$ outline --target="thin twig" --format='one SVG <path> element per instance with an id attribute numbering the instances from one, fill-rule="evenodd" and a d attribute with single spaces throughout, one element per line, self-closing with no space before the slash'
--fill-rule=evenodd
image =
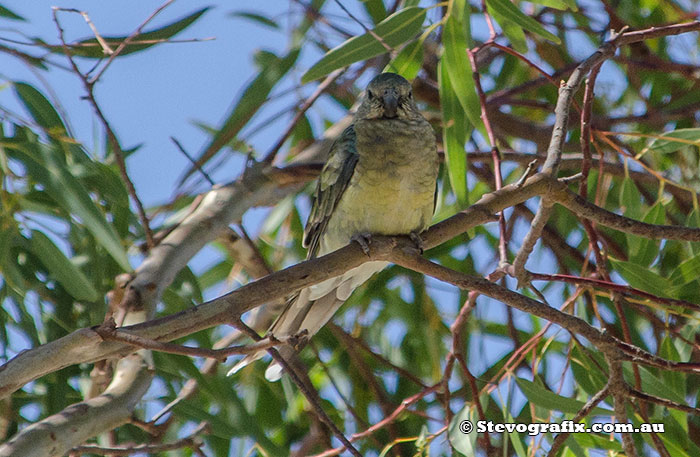
<path id="1" fill-rule="evenodd" d="M 133 183 L 128 175 L 123 151 L 117 138 L 115 133 L 103 113 L 97 102 L 93 91 L 94 83 L 89 81 L 87 77 L 80 71 L 65 40 L 63 28 L 61 26 L 57 14 L 62 9 L 55 7 L 53 9 L 53 19 L 58 31 L 61 44 L 75 74 L 80 78 L 87 93 L 87 98 L 101 122 L 106 131 L 106 133 L 120 171 L 120 174 L 135 205 L 142 225 L 144 230 L 147 244 L 150 249 L 155 247 L 153 236 L 143 205 L 138 197 Z M 109 58 L 111 59 L 118 53 L 119 49 Z"/>
<path id="2" fill-rule="evenodd" d="M 662 297 L 658 296 L 630 286 L 615 283 L 609 280 L 598 279 L 559 274 L 547 274 L 528 272 L 530 280 L 554 281 L 574 284 L 594 286 L 616 292 L 640 296 L 668 306 L 675 306 L 700 311 L 700 305 L 688 301 Z"/>
<path id="3" fill-rule="evenodd" d="M 572 422 L 577 423 L 587 416 L 609 393 L 609 382 L 605 387 L 588 400 L 584 406 L 579 410 L 572 420 Z M 547 455 L 547 457 L 555 457 L 557 452 L 569 436 L 571 432 L 560 432 L 555 438 Z"/>
<path id="4" fill-rule="evenodd" d="M 112 318 L 94 330 L 106 341 L 118 341 L 145 349 L 155 350 L 161 352 L 190 356 L 211 358 L 221 361 L 225 361 L 227 357 L 234 355 L 249 354 L 270 348 L 282 344 L 288 344 L 295 345 L 298 339 L 296 336 L 278 339 L 269 337 L 251 344 L 242 346 L 235 346 L 219 349 L 200 348 L 180 345 L 172 343 L 158 341 L 132 334 L 117 328 Z"/>
<path id="5" fill-rule="evenodd" d="M 209 183 L 212 186 L 216 185 L 213 179 L 205 172 L 201 166 L 185 149 L 182 145 L 175 137 L 171 136 L 170 139 L 176 146 L 179 150 L 192 164 L 202 175 Z"/>
<path id="6" fill-rule="evenodd" d="M 657 404 L 663 406 L 667 408 L 675 409 L 692 415 L 699 416 L 700 414 L 700 408 L 685 405 L 663 398 L 644 393 L 640 391 L 635 389 L 629 388 L 630 394 L 642 400 Z"/>
<path id="7" fill-rule="evenodd" d="M 595 83 L 601 67 L 601 63 L 593 67 L 586 83 L 584 94 L 583 108 L 581 116 L 581 129 L 580 140 L 583 157 L 581 169 L 582 177 L 579 187 L 579 194 L 586 199 L 587 196 L 587 184 L 589 172 L 591 165 L 591 154 L 590 150 L 591 136 L 591 122 L 592 106 L 594 98 L 594 91 Z"/>
<path id="8" fill-rule="evenodd" d="M 128 36 L 124 39 L 109 57 L 107 61 L 96 75 L 88 81 L 87 81 L 91 87 L 99 80 L 116 57 L 140 34 L 144 27 L 154 19 L 157 15 L 175 1 L 173 0 L 166 0 L 163 4 L 156 9 Z"/>
<path id="9" fill-rule="evenodd" d="M 310 391 L 311 387 L 301 380 L 298 374 L 280 354 L 276 349 L 271 347 L 267 349 L 269 353 L 277 363 L 281 365 L 304 395 L 311 405 L 319 418 L 324 424 L 330 428 L 333 433 L 350 453 L 357 457 L 362 457 L 362 456 L 325 412 L 319 401 L 318 393 Z M 262 339 L 254 330 L 249 327 L 239 318 L 234 320 L 233 325 L 253 339 L 255 341 L 261 341 Z"/>
<path id="10" fill-rule="evenodd" d="M 184 448 L 191 448 L 197 450 L 204 444 L 197 437 L 206 432 L 209 425 L 205 422 L 201 422 L 197 428 L 190 434 L 186 437 L 171 443 L 155 444 L 142 444 L 130 446 L 108 447 L 87 444 L 87 445 L 78 446 L 72 449 L 70 453 L 82 454 L 86 453 L 109 456 L 127 456 L 135 454 L 152 454 Z"/>
<path id="11" fill-rule="evenodd" d="M 403 412 L 408 410 L 408 407 L 412 405 L 427 396 L 438 391 L 443 386 L 439 383 L 429 387 L 414 395 L 405 399 L 391 414 L 362 432 L 355 433 L 350 437 L 350 441 L 354 441 L 366 437 L 396 421 Z M 339 448 L 331 449 L 312 457 L 329 457 L 339 455 L 344 449 L 340 446 Z"/>
<path id="12" fill-rule="evenodd" d="M 343 72 L 343 69 L 339 69 L 332 72 L 318 85 L 316 89 L 305 101 L 299 108 L 292 120 L 290 122 L 280 138 L 265 156 L 263 162 L 268 163 L 272 163 L 284 143 L 292 133 L 304 114 L 313 104 Z"/>
<path id="13" fill-rule="evenodd" d="M 494 168 L 495 187 L 497 191 L 503 187 L 503 182 L 501 168 L 501 158 L 492 127 L 488 117 L 486 97 L 481 85 L 475 54 L 471 49 L 467 48 L 466 52 L 468 56 L 472 70 L 472 76 L 480 103 L 481 115 L 491 148 L 491 152 Z M 507 242 L 508 244 L 505 214 L 503 211 L 499 213 L 499 265 L 504 265 L 508 262 L 507 253 Z"/>

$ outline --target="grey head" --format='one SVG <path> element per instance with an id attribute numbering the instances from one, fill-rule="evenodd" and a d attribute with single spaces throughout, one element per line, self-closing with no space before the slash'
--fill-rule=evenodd
<path id="1" fill-rule="evenodd" d="M 399 75 L 394 73 L 382 73 L 373 78 L 368 85 L 361 104 L 357 112 L 357 117 L 361 119 L 416 119 L 417 116 L 421 117 L 413 99 L 411 84 L 406 79 Z"/>

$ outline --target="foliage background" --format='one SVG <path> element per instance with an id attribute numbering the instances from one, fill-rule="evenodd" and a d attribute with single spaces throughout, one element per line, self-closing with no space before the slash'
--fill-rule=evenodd
<path id="1" fill-rule="evenodd" d="M 590 347 L 559 328 L 486 297 L 478 298 L 460 340 L 468 370 L 444 374 L 454 335 L 450 327 L 468 299 L 467 293 L 393 265 L 356 292 L 330 326 L 320 333 L 303 355 L 326 411 L 348 436 L 384 419 L 412 395 L 424 394 L 411 410 L 357 445 L 364 455 L 456 452 L 502 455 L 545 455 L 553 436 L 491 436 L 491 447 L 443 427 L 476 413 L 472 386 L 479 388 L 482 413 L 493 422 L 555 421 L 572 417 L 605 383 L 606 362 Z M 5 88 L 0 95 L 2 126 L 0 155 L 3 177 L 0 251 L 2 360 L 104 320 L 108 293 L 119 294 L 114 278 L 143 261 L 144 230 L 119 170 L 117 157 L 89 103 L 79 98 L 85 91 L 61 54 L 57 34 L 49 6 L 38 2 L 30 7 L 5 4 L 0 14 L 6 28 L 0 35 Z M 175 2 L 144 29 L 149 31 L 175 23 L 188 27 L 174 39 L 217 37 L 214 41 L 160 44 L 118 57 L 95 85 L 95 95 L 120 140 L 137 193 L 146 206 L 154 232 L 165 228 L 211 185 L 198 172 L 181 182 L 191 164 L 168 139 L 176 135 L 215 181 L 224 183 L 239 176 L 249 155 L 261 160 L 275 145 L 295 113 L 317 86 L 306 71 L 314 67 L 322 78 L 336 68 L 315 64 L 326 51 L 365 30 L 335 2 L 314 0 L 256 4 L 256 15 L 233 14 L 226 3 L 205 11 L 193 3 Z M 602 177 L 594 167 L 588 181 L 588 198 L 606 208 L 646 222 L 697 226 L 698 132 L 698 113 L 698 35 L 694 33 L 627 46 L 601 68 L 592 108 L 593 154 L 604 154 L 610 166 Z M 452 215 L 494 188 L 489 139 L 479 117 L 479 104 L 464 46 L 475 47 L 491 38 L 481 2 L 424 3 L 426 19 L 385 38 L 393 54 L 376 42 L 358 51 L 345 71 L 297 122 L 275 161 L 280 167 L 300 155 L 349 109 L 370 77 L 385 67 L 415 77 L 415 91 L 434 123 L 447 155 L 436 221 Z M 135 415 L 146 421 L 177 396 L 187 379 L 198 380 L 198 393 L 178 403 L 162 427 L 128 424 L 100 437 L 100 443 L 174 442 L 206 420 L 205 451 L 218 455 L 313 453 L 338 445 L 288 379 L 272 385 L 262 379 L 263 363 L 229 379 L 224 365 L 203 376 L 204 360 L 155 352 L 156 378 Z M 601 247 L 612 281 L 646 291 L 649 296 L 615 294 L 611 287 L 576 286 L 551 277 L 537 285 L 552 306 L 569 305 L 568 311 L 667 360 L 694 361 L 697 319 L 692 310 L 668 306 L 668 298 L 698 303 L 698 245 L 676 241 L 653 241 L 601 228 Z M 557 81 L 595 50 L 610 29 L 640 28 L 690 21 L 698 11 L 698 2 L 521 2 L 519 9 L 537 20 L 534 26 L 498 0 L 485 2 L 497 24 L 497 43 L 513 48 Z M 524 61 L 491 46 L 476 56 L 490 116 L 504 156 L 503 181 L 516 182 L 533 154 L 545 152 L 551 128 L 557 89 Z M 164 292 L 157 315 L 168 315 L 217 296 L 257 276 L 224 237 L 198 253 Z M 3 403 L 2 437 L 9 437 L 27 425 L 83 399 L 99 382 L 88 363 L 60 370 L 28 384 Z M 304 259 L 299 239 L 309 207 L 310 185 L 267 209 L 251 209 L 234 231 L 246 229 L 268 268 L 275 271 Z M 557 208 L 528 267 L 533 272 L 600 278 L 584 226 L 568 210 Z M 656 443 L 648 435 L 633 437 L 641 454 L 700 455 L 697 415 L 638 401 L 627 405 L 632 422 L 665 422 L 668 431 Z M 489 223 L 426 253 L 432 260 L 465 273 L 486 276 L 498 267 L 499 226 Z M 697 375 L 625 366 L 628 381 L 644 392 L 694 407 L 697 403 Z M 157 5 L 124 8 L 76 2 L 66 6 L 86 10 L 102 36 L 127 36 Z M 371 29 L 393 10 L 409 11 L 414 2 L 344 2 L 351 14 Z M 574 435 L 562 455 L 598 455 L 622 450 L 619 436 Z M 534 200 L 506 212 L 509 260 L 518 251 L 538 202 Z M 78 14 L 59 14 L 69 43 L 92 35 Z M 209 348 L 230 330 L 219 326 L 177 342 Z M 566 153 L 580 153 L 578 121 L 573 119 Z M 610 399 L 586 420 L 610 421 Z M 452 399 L 425 391 L 446 378 Z M 561 175 L 580 171 L 580 157 L 571 155 Z M 662 132 L 682 130 L 680 141 L 658 140 Z M 98 61 L 88 56 L 77 60 L 85 72 Z M 515 290 L 514 279 L 502 283 Z"/>

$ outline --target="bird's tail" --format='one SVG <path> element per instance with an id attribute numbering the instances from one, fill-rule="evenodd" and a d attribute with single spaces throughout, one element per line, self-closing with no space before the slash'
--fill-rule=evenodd
<path id="1" fill-rule="evenodd" d="M 354 289 L 364 282 L 373 274 L 386 266 L 388 262 L 378 261 L 371 261 L 350 270 L 343 275 L 329 279 L 313 286 L 303 289 L 289 300 L 284 310 L 272 325 L 268 333 L 278 338 L 295 336 L 306 330 L 306 338 L 310 338 L 326 324 L 350 295 Z M 232 375 L 249 364 L 265 355 L 266 351 L 260 350 L 247 356 L 239 362 L 229 371 L 228 375 Z M 269 381 L 276 381 L 281 377 L 282 367 L 276 362 L 272 362 L 266 371 L 265 376 Z M 281 346 L 279 350 L 281 355 L 287 360 L 295 350 L 288 346 Z"/>
<path id="2" fill-rule="evenodd" d="M 344 302 L 336 296 L 336 291 L 332 290 L 325 295 L 315 300 L 309 300 L 310 289 L 306 288 L 289 300 L 287 306 L 267 332 L 277 338 L 282 338 L 295 336 L 306 330 L 308 339 L 325 325 Z M 232 375 L 249 364 L 265 355 L 267 351 L 262 350 L 248 355 L 238 363 L 229 371 L 228 375 Z M 282 367 L 276 362 L 272 362 L 264 374 L 269 381 L 276 381 L 281 377 Z M 282 356 L 288 359 L 294 351 L 290 346 L 281 346 L 278 350 Z"/>

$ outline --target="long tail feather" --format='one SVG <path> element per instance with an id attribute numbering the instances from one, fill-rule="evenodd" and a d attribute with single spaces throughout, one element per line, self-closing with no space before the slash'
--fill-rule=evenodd
<path id="1" fill-rule="evenodd" d="M 267 333 L 279 338 L 297 335 L 306 330 L 309 338 L 319 331 L 333 316 L 356 287 L 363 283 L 373 274 L 386 266 L 388 262 L 372 261 L 352 269 L 341 276 L 330 279 L 311 287 L 304 289 L 289 300 L 284 310 L 273 324 Z M 228 376 L 234 374 L 244 367 L 265 355 L 266 351 L 258 351 L 247 356 L 239 362 L 229 371 Z M 266 378 L 271 381 L 278 380 L 281 376 L 283 368 L 273 361 L 266 371 Z M 283 356 L 294 349 L 284 346 L 279 348 Z"/>

